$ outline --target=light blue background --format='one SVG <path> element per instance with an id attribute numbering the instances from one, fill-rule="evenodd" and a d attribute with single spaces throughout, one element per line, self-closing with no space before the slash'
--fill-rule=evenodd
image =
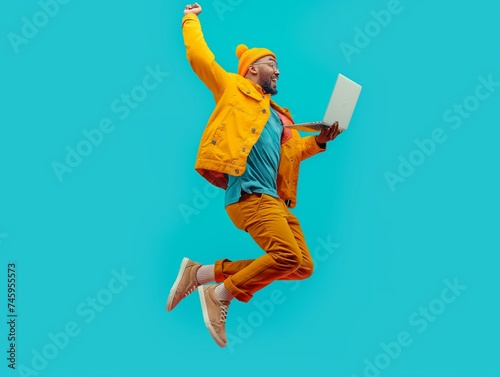
<path id="1" fill-rule="evenodd" d="M 233 1 L 222 14 L 211 1 L 203 2 L 202 22 L 206 37 L 220 64 L 230 70 L 236 69 L 235 45 L 266 46 L 278 55 L 281 73 L 277 102 L 290 108 L 298 122 L 320 118 L 337 74 L 341 72 L 364 86 L 350 129 L 329 145 L 327 152 L 303 163 L 296 210 L 311 249 L 319 252 L 314 276 L 298 285 L 279 282 L 258 293 L 248 305 L 234 301 L 230 308 L 227 329 L 236 336 L 243 321 L 254 321 L 253 334 L 223 350 L 216 346 L 204 326 L 196 294 L 170 313 L 165 312 L 165 301 L 183 255 L 207 264 L 221 258 L 251 258 L 260 252 L 248 236 L 232 225 L 223 208 L 223 193 L 211 190 L 193 169 L 199 137 L 214 104 L 210 93 L 195 76 L 185 58 L 180 26 L 184 1 L 69 1 L 16 53 L 7 36 L 11 32 L 20 34 L 24 17 L 31 19 L 41 8 L 37 1 L 4 2 L 0 5 L 1 33 L 0 233 L 1 287 L 0 304 L 7 311 L 6 273 L 8 261 L 17 262 L 18 364 L 32 368 L 33 350 L 40 352 L 69 323 L 75 322 L 80 331 L 38 374 L 43 377 L 194 375 L 283 376 L 364 376 L 366 360 L 372 361 L 383 352 L 380 344 L 393 342 L 401 332 L 408 331 L 412 340 L 380 375 L 395 377 L 499 377 L 500 200 L 500 86 L 455 130 L 442 118 L 446 111 L 475 93 L 480 76 L 500 82 L 500 3 L 496 1 L 400 1 L 399 12 L 348 60 L 340 47 L 342 43 L 354 44 L 357 27 L 363 30 L 375 19 L 371 12 L 386 9 L 392 1 Z M 111 118 L 115 127 L 60 183 L 52 167 L 54 161 L 64 163 L 67 145 L 74 148 L 85 138 L 81 132 L 98 127 L 102 118 Z M 400 155 L 406 158 L 417 148 L 414 141 L 428 138 L 440 127 L 448 138 L 392 192 L 383 174 L 397 171 Z M 149 66 L 170 74 L 123 121 L 109 106 L 141 83 Z M 409 322 L 411 315 L 440 297 L 446 280 L 468 287 L 420 334 Z M 133 277 L 88 324 L 76 308 L 103 291 L 122 268 Z M 260 314 L 257 304 L 276 294 L 281 299 L 267 315 Z M 181 206 L 197 207 L 199 212 L 184 219 Z M 3 357 L 1 375 L 23 375 L 9 370 Z M 8 326 L 3 325 L 1 333 L 6 356 Z M 335 244 L 334 252 L 326 258 L 324 242 Z"/>

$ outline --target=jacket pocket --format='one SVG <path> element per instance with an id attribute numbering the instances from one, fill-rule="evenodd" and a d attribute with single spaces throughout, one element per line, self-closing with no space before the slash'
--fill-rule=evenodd
<path id="1" fill-rule="evenodd" d="M 216 128 L 213 134 L 212 139 L 212 143 L 214 146 L 218 144 L 221 139 L 223 134 L 225 130 L 225 126 L 224 122 L 220 122 L 218 126 Z"/>

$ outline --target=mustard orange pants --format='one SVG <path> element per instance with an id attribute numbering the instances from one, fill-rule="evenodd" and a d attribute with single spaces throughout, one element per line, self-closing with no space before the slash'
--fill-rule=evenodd
<path id="1" fill-rule="evenodd" d="M 239 202 L 227 206 L 226 210 L 233 223 L 240 229 L 248 232 L 254 240 L 266 254 L 252 260 L 231 261 L 227 259 L 216 261 L 215 266 L 215 278 L 217 282 L 223 282 L 228 291 L 237 299 L 244 302 L 248 302 L 254 293 L 276 280 L 299 280 L 308 278 L 313 273 L 313 262 L 302 232 L 298 219 L 290 211 L 282 200 L 265 194 L 243 194 Z"/>

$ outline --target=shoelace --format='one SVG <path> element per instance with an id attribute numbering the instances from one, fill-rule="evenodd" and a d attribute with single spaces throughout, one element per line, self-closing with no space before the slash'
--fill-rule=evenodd
<path id="1" fill-rule="evenodd" d="M 192 293 L 197 289 L 197 286 L 192 286 L 187 292 L 185 295 L 185 297 L 186 297 Z"/>
<path id="2" fill-rule="evenodd" d="M 228 309 L 228 306 L 222 304 L 220 307 L 220 321 L 222 322 L 226 322 L 226 318 Z"/>

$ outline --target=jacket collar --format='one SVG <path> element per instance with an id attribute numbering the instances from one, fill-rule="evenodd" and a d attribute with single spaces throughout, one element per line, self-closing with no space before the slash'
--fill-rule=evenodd
<path id="1" fill-rule="evenodd" d="M 237 81 L 238 88 L 244 93 L 248 96 L 252 97 L 256 100 L 260 101 L 267 96 L 269 99 L 270 95 L 268 94 L 264 94 L 262 87 L 256 83 L 255 83 L 251 80 L 238 75 L 240 77 Z"/>

